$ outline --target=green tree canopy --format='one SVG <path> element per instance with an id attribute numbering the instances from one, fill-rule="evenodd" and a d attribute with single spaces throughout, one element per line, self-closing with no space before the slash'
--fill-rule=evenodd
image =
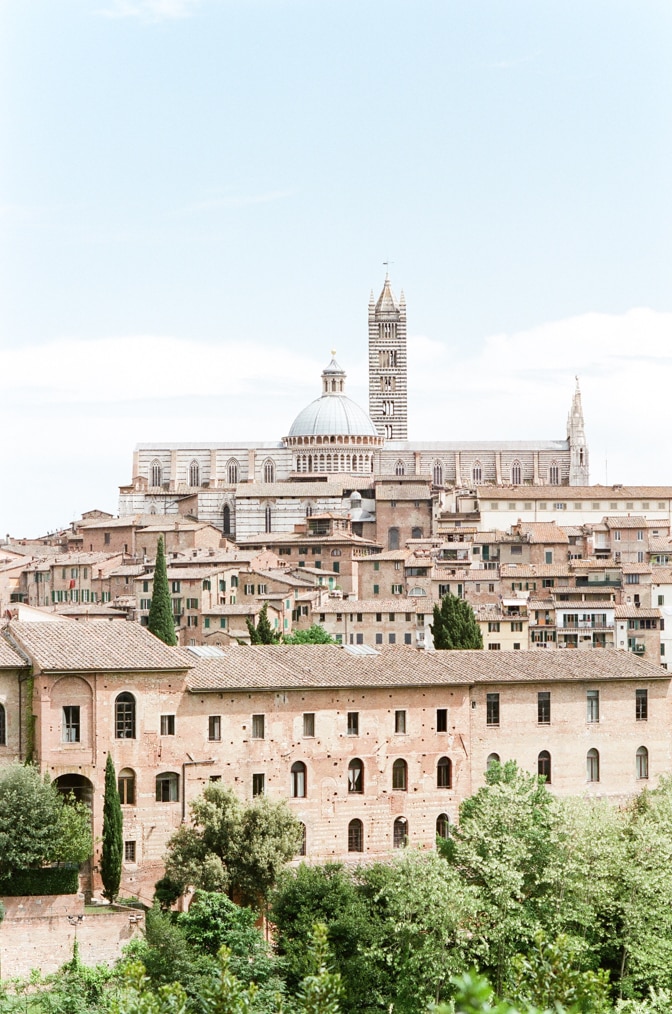
<path id="1" fill-rule="evenodd" d="M 474 649 L 483 649 L 483 641 L 481 631 L 471 606 L 465 600 L 451 594 L 442 597 L 441 603 L 433 606 L 433 622 L 430 626 L 435 648 L 439 650 Z"/>
<path id="2" fill-rule="evenodd" d="M 123 819 L 117 784 L 115 768 L 111 754 L 108 753 L 106 762 L 103 813 L 102 849 L 100 871 L 103 884 L 103 896 L 111 902 L 115 900 L 119 892 L 122 868 L 123 838 Z"/>
<path id="3" fill-rule="evenodd" d="M 268 615 L 268 603 L 265 602 L 260 611 L 258 621 L 256 627 L 251 617 L 246 617 L 246 623 L 250 637 L 250 644 L 255 645 L 261 644 L 265 645 L 278 644 L 281 639 L 281 635 L 272 628 Z"/>
<path id="4" fill-rule="evenodd" d="M 171 597 L 168 583 L 163 536 L 158 539 L 153 582 L 152 597 L 148 620 L 148 630 L 168 645 L 173 646 L 177 644 Z"/>
<path id="5" fill-rule="evenodd" d="M 331 644 L 336 643 L 334 638 L 320 625 L 314 624 L 306 630 L 296 630 L 291 634 L 284 637 L 283 639 L 286 644 Z"/>

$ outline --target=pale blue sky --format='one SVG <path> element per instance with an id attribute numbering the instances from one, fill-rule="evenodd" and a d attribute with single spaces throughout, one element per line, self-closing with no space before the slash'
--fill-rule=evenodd
<path id="1" fill-rule="evenodd" d="M 318 373 L 332 346 L 351 377 L 350 393 L 365 404 L 366 308 L 370 289 L 380 290 L 388 258 L 394 289 L 404 288 L 408 302 L 412 439 L 562 437 L 576 371 L 582 376 L 593 481 L 604 480 L 604 456 L 609 455 L 609 481 L 672 483 L 672 469 L 659 445 L 672 377 L 671 352 L 672 7 L 667 0 L 460 0 L 0 0 L 1 421 L 5 435 L 0 496 L 0 533 L 37 534 L 95 506 L 115 510 L 117 486 L 128 480 L 135 441 L 282 437 L 301 406 L 319 393 Z M 510 350 L 510 369 L 493 368 L 492 343 Z"/>

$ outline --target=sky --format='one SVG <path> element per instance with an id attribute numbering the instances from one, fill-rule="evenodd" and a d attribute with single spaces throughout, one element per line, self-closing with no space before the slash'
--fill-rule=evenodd
<path id="1" fill-rule="evenodd" d="M 334 348 L 348 375 L 348 394 L 366 407 L 367 306 L 371 289 L 378 296 L 388 263 L 394 292 L 406 292 L 409 338 L 409 436 L 410 440 L 563 439 L 576 375 L 580 376 L 593 482 L 672 485 L 672 462 L 666 437 L 672 414 L 672 4 L 665 0 L 196 0 L 0 0 L 0 427 L 0 536 L 33 537 L 59 528 L 94 507 L 116 513 L 118 486 L 130 482 L 133 446 L 150 441 L 280 440 L 301 408 L 320 393 L 320 372 Z"/>

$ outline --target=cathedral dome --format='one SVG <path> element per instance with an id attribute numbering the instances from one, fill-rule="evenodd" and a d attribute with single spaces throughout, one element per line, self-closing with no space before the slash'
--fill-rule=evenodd
<path id="1" fill-rule="evenodd" d="M 344 392 L 345 373 L 333 358 L 322 374 L 323 394 L 302 410 L 294 420 L 288 434 L 288 438 L 327 436 L 353 436 L 378 437 L 376 428 L 366 411 L 346 396 Z"/>

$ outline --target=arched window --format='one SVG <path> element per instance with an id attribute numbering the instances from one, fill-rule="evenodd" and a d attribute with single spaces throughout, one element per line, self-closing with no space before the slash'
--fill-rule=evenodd
<path id="1" fill-rule="evenodd" d="M 559 467 L 557 462 L 553 461 L 549 468 L 549 484 L 555 486 L 559 485 L 559 476 L 560 478 Z"/>
<path id="2" fill-rule="evenodd" d="M 412 539 L 423 539 L 423 532 L 422 528 L 418 527 L 413 527 L 411 533 Z"/>
<path id="3" fill-rule="evenodd" d="M 264 515 L 265 519 L 265 532 L 269 534 L 272 530 L 272 513 L 271 506 L 267 505 L 265 509 Z"/>
<path id="4" fill-rule="evenodd" d="M 522 469 L 521 464 L 519 460 L 515 460 L 511 467 L 511 483 L 514 485 L 520 485 L 522 478 Z"/>
<path id="5" fill-rule="evenodd" d="M 227 482 L 231 485 L 239 483 L 239 462 L 235 459 L 230 459 L 227 464 Z"/>
<path id="6" fill-rule="evenodd" d="M 473 465 L 472 470 L 472 480 L 474 485 L 478 485 L 482 483 L 483 479 L 483 473 L 482 466 L 480 461 L 476 461 Z"/>
<path id="7" fill-rule="evenodd" d="M 266 459 L 263 466 L 263 479 L 264 483 L 273 483 L 275 480 L 275 465 L 271 459 Z"/>
<path id="8" fill-rule="evenodd" d="M 364 789 L 364 766 L 361 759 L 356 758 L 351 760 L 348 766 L 348 793 L 363 793 Z"/>
<path id="9" fill-rule="evenodd" d="M 392 772 L 392 789 L 398 791 L 406 791 L 408 779 L 407 776 L 407 762 L 401 758 L 394 761 Z"/>
<path id="10" fill-rule="evenodd" d="M 637 779 L 648 779 L 649 775 L 648 751 L 646 747 L 640 746 L 636 753 L 636 775 Z"/>
<path id="11" fill-rule="evenodd" d="M 448 814 L 442 813 L 437 817 L 436 824 L 436 836 L 446 840 L 449 836 L 449 832 L 450 822 Z"/>
<path id="12" fill-rule="evenodd" d="M 600 778 L 599 761 L 599 754 L 597 749 L 593 748 L 588 751 L 586 758 L 587 770 L 587 780 L 590 782 L 599 782 Z"/>
<path id="13" fill-rule="evenodd" d="M 306 796 L 306 766 L 302 761 L 297 761 L 291 767 L 291 796 L 294 798 L 301 798 Z"/>
<path id="14" fill-rule="evenodd" d="M 4 705 L 0 705 L 0 745 L 4 747 L 7 743 L 6 714 Z"/>
<path id="15" fill-rule="evenodd" d="M 227 503 L 223 506 L 222 525 L 222 531 L 225 536 L 231 534 L 231 512 L 230 507 Z"/>
<path id="16" fill-rule="evenodd" d="M 136 735 L 136 704 L 134 696 L 131 693 L 125 692 L 118 695 L 115 701 L 115 737 L 120 739 L 125 738 L 135 739 Z"/>
<path id="17" fill-rule="evenodd" d="M 300 821 L 301 837 L 297 854 L 304 857 L 307 853 L 307 832 L 306 825 Z"/>
<path id="18" fill-rule="evenodd" d="M 435 486 L 443 486 L 443 467 L 442 462 L 436 461 L 433 466 L 433 482 Z"/>
<path id="19" fill-rule="evenodd" d="M 136 783 L 135 772 L 129 768 L 124 768 L 119 771 L 118 778 L 118 791 L 121 805 L 135 805 L 136 797 Z"/>
<path id="20" fill-rule="evenodd" d="M 404 476 L 405 472 L 405 467 L 403 461 L 397 460 L 395 467 L 395 475 L 400 476 Z"/>
<path id="21" fill-rule="evenodd" d="M 496 753 L 491 753 L 488 757 L 486 763 L 486 769 L 490 769 L 495 763 L 500 763 L 500 756 Z"/>
<path id="22" fill-rule="evenodd" d="M 388 550 L 395 550 L 399 549 L 399 527 L 390 527 L 388 530 Z"/>
<path id="23" fill-rule="evenodd" d="M 348 852 L 363 852 L 363 822 L 359 819 L 354 819 L 349 822 L 348 829 Z"/>
<path id="24" fill-rule="evenodd" d="M 547 784 L 551 784 L 551 754 L 545 750 L 539 753 L 537 765 L 538 767 L 538 775 L 544 777 Z"/>
<path id="25" fill-rule="evenodd" d="M 173 772 L 164 772 L 156 776 L 156 802 L 174 802 L 179 801 L 179 775 Z"/>
<path id="26" fill-rule="evenodd" d="M 200 485 L 200 468 L 199 464 L 195 459 L 190 463 L 189 470 L 189 487 L 195 487 Z"/>
<path id="27" fill-rule="evenodd" d="M 385 439 L 392 439 L 393 435 L 393 428 L 391 424 L 385 424 L 384 428 L 385 430 Z"/>
<path id="28" fill-rule="evenodd" d="M 408 832 L 409 830 L 407 818 L 403 817 L 399 817 L 395 819 L 393 827 L 393 848 L 402 848 L 406 846 L 408 841 Z"/>
<path id="29" fill-rule="evenodd" d="M 150 469 L 150 485 L 154 487 L 162 486 L 162 467 L 160 462 L 158 459 L 154 459 L 151 464 Z"/>
<path id="30" fill-rule="evenodd" d="M 445 756 L 440 758 L 437 764 L 437 788 L 452 788 L 452 765 L 451 760 Z"/>

